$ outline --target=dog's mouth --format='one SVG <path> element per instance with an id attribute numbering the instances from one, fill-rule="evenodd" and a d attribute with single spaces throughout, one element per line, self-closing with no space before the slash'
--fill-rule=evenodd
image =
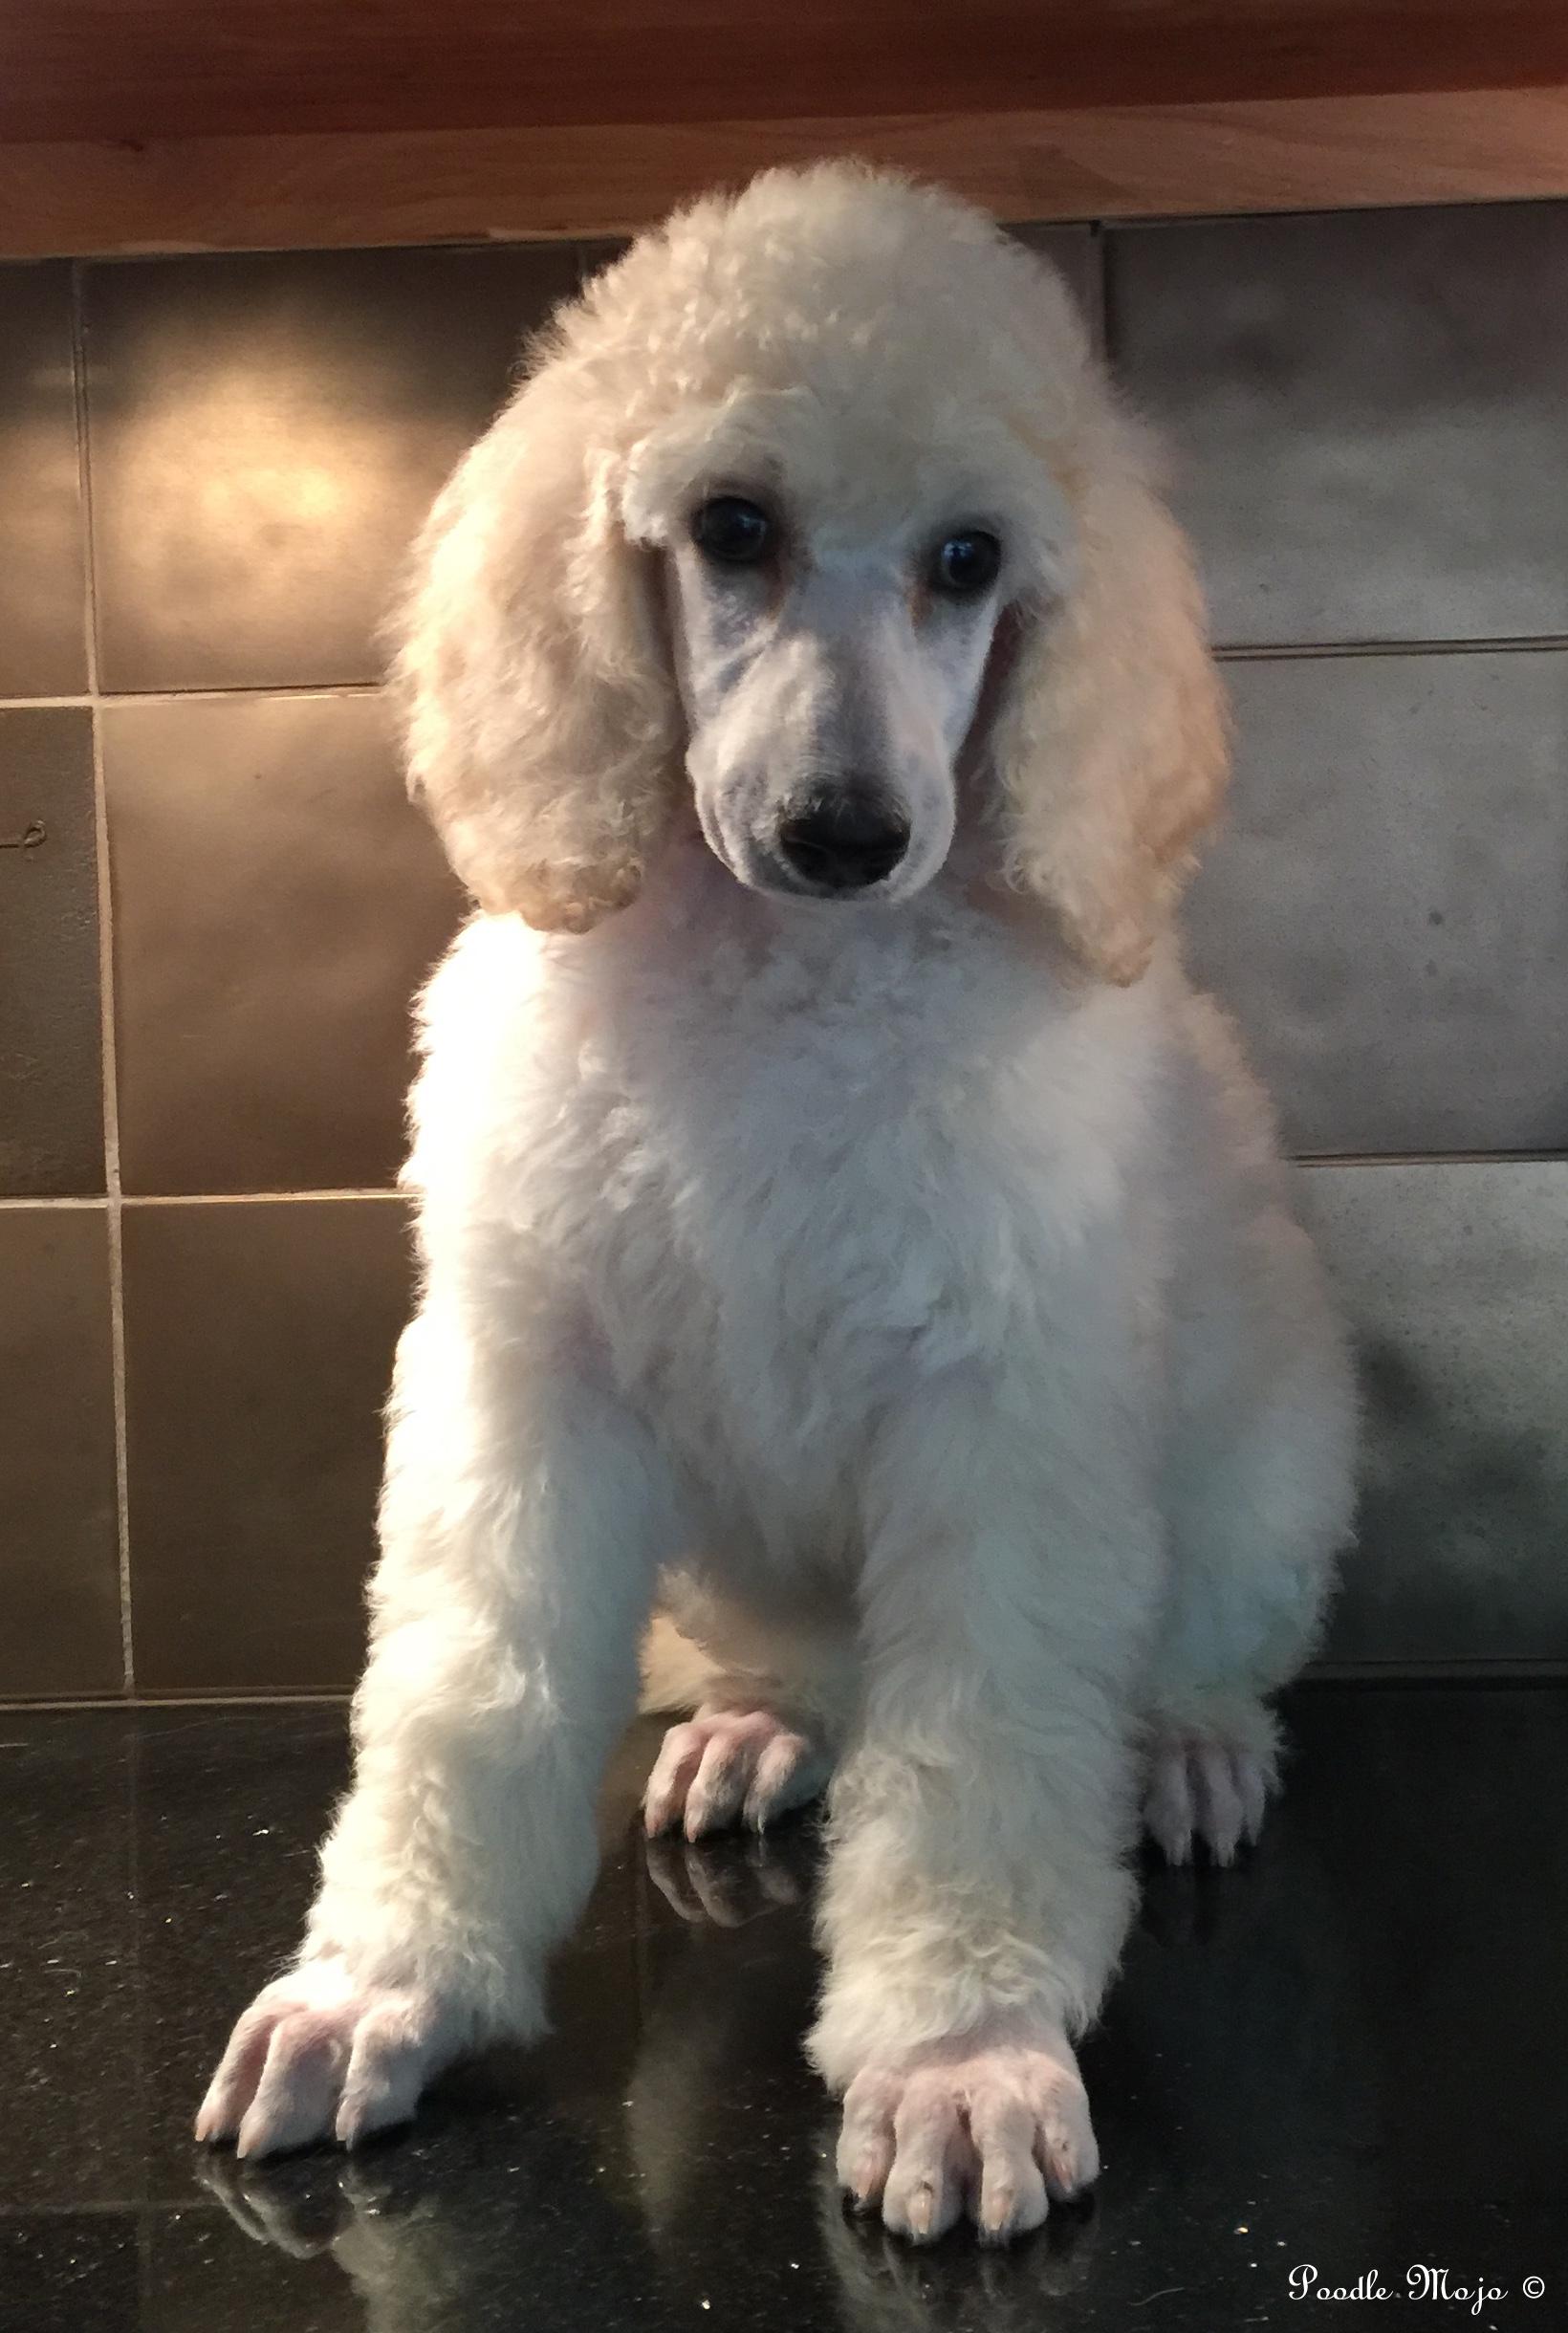
<path id="1" fill-rule="evenodd" d="M 742 864 L 724 849 L 715 849 L 714 855 L 737 883 L 759 895 L 795 903 L 817 904 L 831 907 L 875 906 L 897 904 L 923 886 L 922 882 L 906 880 L 904 855 L 883 867 L 861 867 L 849 874 L 838 867 L 817 867 L 768 849 L 748 854 Z"/>

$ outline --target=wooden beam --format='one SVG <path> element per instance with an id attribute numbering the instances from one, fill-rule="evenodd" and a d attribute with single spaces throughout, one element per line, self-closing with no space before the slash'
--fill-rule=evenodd
<path id="1" fill-rule="evenodd" d="M 1550 85 L 1568 79 L 1568 10 L 1561 0 L 13 0 L 0 11 L 0 142 L 49 142 L 426 129 L 804 120 L 850 110 L 871 118 L 1245 101 Z"/>
<path id="2" fill-rule="evenodd" d="M 1126 108 L 648 126 L 203 138 L 138 144 L 44 143 L 0 146 L 0 256 L 336 246 L 597 234 L 634 230 L 706 185 L 742 181 L 766 164 L 856 151 L 942 180 L 1008 218 L 1089 218 L 1433 203 L 1568 195 L 1568 85 L 1561 88 Z"/>

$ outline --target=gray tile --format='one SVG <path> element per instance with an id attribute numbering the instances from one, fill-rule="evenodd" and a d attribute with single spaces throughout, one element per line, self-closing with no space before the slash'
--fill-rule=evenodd
<path id="1" fill-rule="evenodd" d="M 117 1509 L 108 1234 L 103 1207 L 0 1208 L 0 1696 L 46 1697 L 118 1693 L 123 1684 Z"/>
<path id="2" fill-rule="evenodd" d="M 1237 779 L 1227 824 L 1212 846 L 1187 908 L 1193 970 L 1235 1009 L 1296 1149 L 1304 1153 L 1556 1149 L 1568 1145 L 1568 652 L 1515 652 L 1244 660 L 1227 668 L 1239 721 Z"/>
<path id="3" fill-rule="evenodd" d="M 579 240 L 572 246 L 580 280 L 584 285 L 611 265 L 629 248 L 632 238 L 623 235 L 597 237 Z"/>
<path id="4" fill-rule="evenodd" d="M 0 697 L 80 694 L 87 687 L 84 530 L 80 511 L 70 265 L 65 263 L 0 266 Z"/>
<path id="5" fill-rule="evenodd" d="M 525 335 L 577 280 L 570 245 L 510 248 L 256 254 L 100 264 L 86 271 L 84 286 L 96 575 L 102 686 L 113 691 L 348 682 L 376 678 L 384 660 L 375 639 L 408 541 L 448 469 L 502 402 Z"/>
<path id="6" fill-rule="evenodd" d="M 1052 261 L 1064 275 L 1087 319 L 1097 346 L 1104 347 L 1105 324 L 1101 238 L 1098 229 L 1088 226 L 1055 223 L 1013 223 L 1008 230 L 1031 249 Z"/>
<path id="7" fill-rule="evenodd" d="M 397 1337 L 410 1308 L 410 1255 L 402 1201 L 364 1198 L 127 1206 L 123 1222 L 129 1516 L 137 1682 L 144 1692 L 338 1690 L 353 1685 L 362 1659 L 362 1581 L 373 1553 L 381 1416 Z"/>
<path id="8" fill-rule="evenodd" d="M 105 1189 L 97 854 L 91 714 L 85 708 L 0 709 L 0 1196 L 90 1195 Z"/>
<path id="9" fill-rule="evenodd" d="M 1114 353 L 1135 396 L 1175 437 L 1180 507 L 1198 538 L 1220 641 L 1235 643 L 1535 636 L 1568 629 L 1568 203 L 1246 220 L 1116 229 L 1108 238 Z"/>
<path id="10" fill-rule="evenodd" d="M 425 818 L 408 801 L 380 699 L 361 694 L 204 697 L 105 707 L 100 714 L 112 870 L 120 1161 L 123 1188 L 139 1195 L 376 1187 L 392 1181 L 404 1147 L 403 1101 L 411 1071 L 410 999 L 460 922 L 465 901 Z"/>
<path id="11" fill-rule="evenodd" d="M 1427 1663 L 1476 1660 L 1568 1661 L 1568 1567 L 1563 1560 L 1568 1485 L 1568 1163 L 1448 1163 L 1312 1168 L 1300 1174 L 1302 1215 L 1317 1236 L 1360 1342 L 1368 1424 L 1361 1546 L 1346 1563 L 1345 1585 L 1324 1657 L 1334 1661 Z"/>

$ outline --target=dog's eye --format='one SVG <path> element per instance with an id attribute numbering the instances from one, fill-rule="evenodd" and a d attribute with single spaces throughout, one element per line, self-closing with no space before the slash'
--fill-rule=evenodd
<path id="1" fill-rule="evenodd" d="M 940 545 L 932 559 L 928 578 L 930 588 L 950 597 L 973 597 L 984 591 L 995 580 L 1001 562 L 1001 546 L 995 536 L 981 531 L 967 531 L 949 537 Z"/>
<path id="2" fill-rule="evenodd" d="M 754 503 L 738 496 L 722 495 L 709 498 L 695 511 L 691 523 L 691 538 L 708 557 L 725 565 L 749 565 L 760 562 L 773 548 L 773 525 L 767 512 Z"/>

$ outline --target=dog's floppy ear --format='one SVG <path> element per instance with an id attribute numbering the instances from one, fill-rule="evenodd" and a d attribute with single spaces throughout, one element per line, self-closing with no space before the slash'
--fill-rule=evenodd
<path id="1" fill-rule="evenodd" d="M 592 396 L 569 364 L 546 361 L 465 459 L 439 498 L 414 551 L 411 582 L 392 629 L 399 647 L 392 679 L 403 714 L 411 792 L 427 806 L 456 871 L 488 911 L 515 911 L 540 929 L 579 933 L 631 901 L 664 836 L 679 786 L 678 709 L 643 554 L 624 539 L 613 489 L 614 457 L 595 443 Z"/>
<path id="2" fill-rule="evenodd" d="M 1081 470 L 1072 496 L 1078 523 L 1074 577 L 1061 600 L 1028 619 L 990 736 L 1007 883 L 1046 905 L 1075 953 L 1099 976 L 1127 986 L 1144 971 L 1163 920 L 1190 868 L 1195 839 L 1218 810 L 1229 768 L 1224 697 L 1208 645 L 1202 599 L 1184 537 L 1148 479 L 1139 449 L 1119 416 Z"/>

